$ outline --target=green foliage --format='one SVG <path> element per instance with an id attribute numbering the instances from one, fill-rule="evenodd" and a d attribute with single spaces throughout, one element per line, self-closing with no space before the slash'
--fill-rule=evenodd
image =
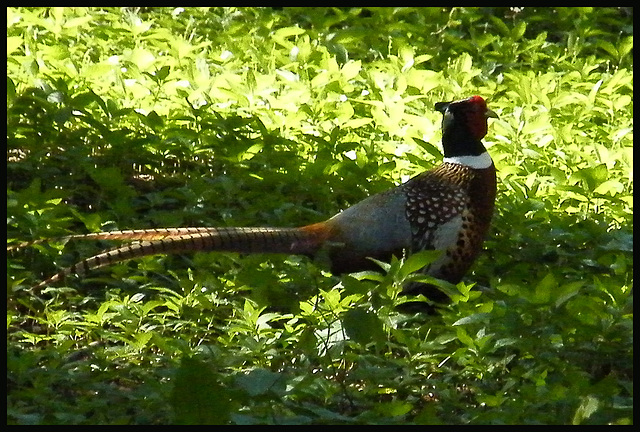
<path id="1" fill-rule="evenodd" d="M 9 243 L 99 230 L 186 226 L 293 226 L 318 221 L 373 193 L 385 190 L 438 163 L 439 117 L 432 104 L 480 93 L 501 116 L 492 122 L 486 142 L 499 171 L 499 194 L 493 231 L 466 284 L 437 284 L 453 301 L 433 316 L 397 313 L 402 285 L 424 277 L 415 272 L 435 257 L 427 253 L 380 264 L 383 270 L 335 278 L 307 258 L 226 254 L 148 257 L 57 284 L 35 297 L 27 288 L 46 276 L 109 245 L 76 242 L 39 245 L 9 257 L 7 283 L 7 416 L 11 424 L 164 424 L 168 423 L 299 424 L 527 424 L 632 424 L 633 55 L 632 9 L 626 8 L 7 8 L 7 232 Z"/>

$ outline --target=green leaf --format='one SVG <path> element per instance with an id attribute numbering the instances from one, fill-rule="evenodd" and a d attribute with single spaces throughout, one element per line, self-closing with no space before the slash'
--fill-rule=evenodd
<path id="1" fill-rule="evenodd" d="M 156 56 L 150 51 L 146 49 L 142 48 L 136 48 L 131 52 L 129 56 L 129 60 L 134 64 L 142 71 L 144 71 L 150 68 L 156 60 Z"/>
<path id="2" fill-rule="evenodd" d="M 463 343 L 465 345 L 471 348 L 475 348 L 476 347 L 473 338 L 471 338 L 463 327 L 456 327 L 456 335 L 459 341 Z"/>
<path id="3" fill-rule="evenodd" d="M 599 408 L 601 404 L 597 397 L 590 395 L 587 396 L 583 397 L 580 405 L 577 409 L 573 417 L 572 424 L 577 425 L 584 423 L 584 421 L 589 419 Z"/>
<path id="4" fill-rule="evenodd" d="M 255 369 L 246 374 L 240 375 L 236 378 L 236 382 L 239 388 L 243 389 L 249 396 L 253 397 L 270 394 L 281 396 L 285 391 L 285 386 L 286 382 L 282 374 L 273 372 L 263 369 Z"/>
<path id="5" fill-rule="evenodd" d="M 129 342 L 133 349 L 140 351 L 144 349 L 147 345 L 150 340 L 153 336 L 153 332 L 146 332 L 142 333 L 138 333 L 134 335 L 134 340 Z"/>
<path id="6" fill-rule="evenodd" d="M 176 372 L 170 399 L 176 424 L 227 424 L 230 418 L 232 405 L 231 401 L 232 397 L 229 391 L 219 383 L 218 377 L 211 369 L 209 364 L 195 358 L 183 357 L 179 367 Z"/>
<path id="7" fill-rule="evenodd" d="M 476 313 L 478 314 L 474 314 L 461 318 L 452 324 L 454 326 L 464 325 L 468 324 L 472 324 L 482 322 L 486 322 L 488 318 L 490 318 L 491 315 L 487 313 Z"/>
<path id="8" fill-rule="evenodd" d="M 413 408 L 412 404 L 398 400 L 384 403 L 379 403 L 374 406 L 376 412 L 380 414 L 385 417 L 394 417 L 403 416 L 410 412 Z"/>
<path id="9" fill-rule="evenodd" d="M 292 36 L 296 36 L 305 33 L 305 30 L 299 27 L 295 26 L 290 26 L 292 27 L 286 27 L 276 30 L 273 36 L 276 38 L 282 39 L 287 38 Z"/>
<path id="10" fill-rule="evenodd" d="M 343 326 L 349 338 L 360 344 L 365 345 L 371 342 L 383 342 L 386 338 L 382 322 L 373 312 L 358 308 L 349 310 L 343 315 Z"/>
<path id="11" fill-rule="evenodd" d="M 408 275 L 417 271 L 432 263 L 442 255 L 442 251 L 432 250 L 425 250 L 413 254 L 408 257 L 401 266 L 399 271 L 399 275 L 402 280 L 405 279 Z"/>
<path id="12" fill-rule="evenodd" d="M 360 60 L 356 61 L 349 61 L 342 66 L 341 72 L 345 80 L 350 80 L 355 78 L 359 73 L 362 67 L 362 64 Z"/>
<path id="13" fill-rule="evenodd" d="M 161 82 L 165 80 L 168 76 L 170 72 L 171 68 L 170 66 L 163 66 L 157 71 L 155 75 L 158 81 Z"/>
<path id="14" fill-rule="evenodd" d="M 552 273 L 548 273 L 535 287 L 534 292 L 532 296 L 528 296 L 528 299 L 534 303 L 539 304 L 543 304 L 548 303 L 551 298 L 552 292 L 556 290 L 558 284 L 555 278 Z"/>

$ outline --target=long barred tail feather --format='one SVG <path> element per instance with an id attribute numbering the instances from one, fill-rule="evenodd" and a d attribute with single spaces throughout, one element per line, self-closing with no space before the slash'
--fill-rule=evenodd
<path id="1" fill-rule="evenodd" d="M 72 240 L 111 240 L 134 241 L 149 241 L 158 240 L 190 234 L 197 233 L 208 233 L 217 231 L 219 228 L 197 227 L 192 227 L 188 228 L 170 228 L 152 229 L 130 230 L 124 230 L 105 232 L 72 235 L 53 238 L 40 239 L 11 245 L 7 247 L 7 252 L 12 252 L 35 245 L 44 243 L 61 242 L 66 242 Z"/>
<path id="2" fill-rule="evenodd" d="M 83 260 L 74 265 L 63 270 L 32 287 L 34 294 L 49 285 L 74 274 L 81 276 L 92 270 L 128 260 L 150 255 L 202 251 L 220 251 L 250 253 L 277 253 L 311 255 L 319 249 L 323 240 L 316 230 L 307 230 L 299 228 L 177 228 L 175 229 L 118 231 L 66 237 L 70 239 L 94 239 L 135 240 L 135 243 L 119 246 Z"/>

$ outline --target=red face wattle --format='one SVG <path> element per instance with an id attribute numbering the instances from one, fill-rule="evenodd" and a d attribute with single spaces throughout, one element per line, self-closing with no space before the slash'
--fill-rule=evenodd
<path id="1" fill-rule="evenodd" d="M 479 96 L 474 96 L 466 100 L 465 107 L 463 112 L 466 118 L 466 122 L 472 135 L 481 140 L 487 133 L 488 129 L 486 112 L 487 108 L 485 100 Z"/>
<path id="2" fill-rule="evenodd" d="M 497 115 L 491 110 L 487 108 L 486 101 L 481 97 L 476 95 L 460 101 L 454 102 L 451 104 L 460 104 L 459 114 L 465 115 L 467 125 L 471 134 L 477 139 L 481 139 L 486 135 L 488 130 L 487 119 L 491 117 L 497 118 Z"/>

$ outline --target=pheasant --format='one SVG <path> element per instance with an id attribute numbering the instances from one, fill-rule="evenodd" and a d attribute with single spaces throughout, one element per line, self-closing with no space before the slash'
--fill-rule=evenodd
<path id="1" fill-rule="evenodd" d="M 322 252 L 328 256 L 333 274 L 361 271 L 373 267 L 370 258 L 388 261 L 391 256 L 431 249 L 443 251 L 439 257 L 422 271 L 430 275 L 457 285 L 479 254 L 492 217 L 496 192 L 496 169 L 481 140 L 486 134 L 488 117 L 498 118 L 480 95 L 457 101 L 435 103 L 435 109 L 443 114 L 442 128 L 443 162 L 436 168 L 418 175 L 396 188 L 369 197 L 325 221 L 296 228 L 242 228 L 234 227 L 218 228 L 200 227 L 118 231 L 68 236 L 63 239 L 132 240 L 136 242 L 111 249 L 89 258 L 59 272 L 33 287 L 34 292 L 71 274 L 83 275 L 89 271 L 123 261 L 149 255 L 201 251 L 222 251 L 246 253 L 275 253 L 314 256 Z M 427 290 L 413 287 L 411 292 L 435 294 L 433 289 Z M 44 241 L 38 240 L 7 248 L 16 249 Z"/>

